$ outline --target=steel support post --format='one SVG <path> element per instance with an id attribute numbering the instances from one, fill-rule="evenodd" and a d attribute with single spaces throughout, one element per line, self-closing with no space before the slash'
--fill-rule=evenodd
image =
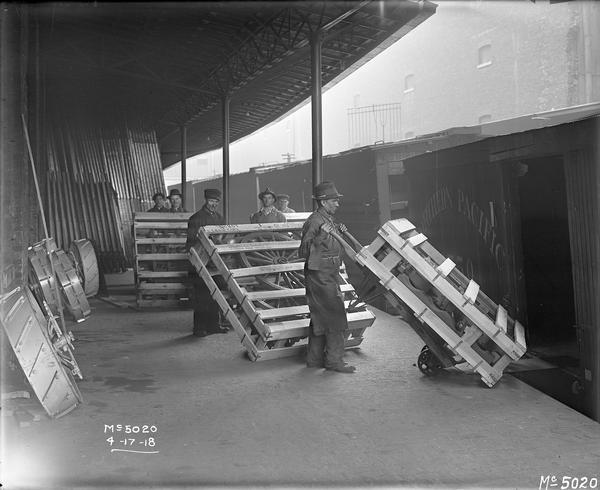
<path id="1" fill-rule="evenodd" d="M 321 74 L 322 56 L 321 50 L 322 42 L 322 33 L 316 30 L 311 39 L 311 106 L 312 116 L 311 120 L 312 128 L 312 184 L 313 188 L 323 180 L 322 155 L 322 107 L 321 98 L 322 78 Z M 315 201 L 314 205 L 316 210 L 317 203 Z"/>
<path id="2" fill-rule="evenodd" d="M 180 127 L 181 141 L 181 184 L 182 204 L 185 209 L 186 205 L 186 167 L 187 145 L 187 128 L 184 124 Z"/>
<path id="3" fill-rule="evenodd" d="M 229 211 L 230 207 L 229 190 L 229 179 L 230 167 L 229 154 L 230 132 L 230 113 L 229 115 L 230 100 L 229 96 L 224 96 L 222 99 L 222 120 L 223 126 L 222 135 L 223 171 L 222 170 L 223 178 L 223 217 L 226 224 L 229 224 L 230 220 L 230 215 Z"/>

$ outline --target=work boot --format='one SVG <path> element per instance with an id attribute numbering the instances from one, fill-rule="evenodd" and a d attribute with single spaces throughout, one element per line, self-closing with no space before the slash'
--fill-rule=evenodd
<path id="1" fill-rule="evenodd" d="M 227 334 L 229 331 L 229 329 L 220 327 L 218 327 L 215 329 L 210 331 L 209 334 Z"/>
<path id="2" fill-rule="evenodd" d="M 324 369 L 343 373 L 353 373 L 356 371 L 356 367 L 346 364 L 341 365 L 328 367 Z"/>

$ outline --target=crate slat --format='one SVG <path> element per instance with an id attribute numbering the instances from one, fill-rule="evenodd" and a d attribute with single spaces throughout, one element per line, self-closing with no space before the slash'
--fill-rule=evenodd
<path id="1" fill-rule="evenodd" d="M 175 278 L 188 277 L 189 273 L 188 271 L 162 271 L 158 272 L 152 271 L 137 271 L 138 278 L 156 279 L 154 278 Z"/>
<path id="2" fill-rule="evenodd" d="M 447 258 L 443 263 L 439 265 L 436 269 L 443 277 L 447 277 L 450 273 L 455 267 L 456 265 L 451 259 Z"/>
<path id="3" fill-rule="evenodd" d="M 191 287 L 191 284 L 179 283 L 159 283 L 147 282 L 143 282 L 138 285 L 138 290 L 143 292 L 150 291 L 185 291 Z"/>
<path id="4" fill-rule="evenodd" d="M 297 315 L 306 315 L 309 313 L 309 309 L 308 305 L 300 305 L 296 306 L 258 310 L 259 314 L 263 320 L 269 320 L 277 318 L 282 317 Z M 346 309 L 348 308 L 349 301 L 344 301 Z"/>
<path id="5" fill-rule="evenodd" d="M 177 307 L 182 305 L 182 301 L 178 299 L 138 299 L 137 302 L 138 307 Z"/>
<path id="6" fill-rule="evenodd" d="M 176 260 L 180 261 L 183 260 L 188 261 L 188 253 L 142 253 L 136 255 L 138 261 L 172 261 Z"/>
<path id="7" fill-rule="evenodd" d="M 245 268 L 230 269 L 232 276 L 236 278 L 268 274 L 275 274 L 280 272 L 301 271 L 304 269 L 304 262 L 299 262 L 297 263 L 279 264 Z"/>
<path id="8" fill-rule="evenodd" d="M 498 328 L 506 334 L 507 332 L 507 311 L 500 305 L 498 305 L 498 309 L 495 323 Z"/>
<path id="9" fill-rule="evenodd" d="M 165 213 L 143 212 L 134 212 L 134 220 L 139 222 L 144 221 L 149 221 L 153 222 L 159 219 L 162 221 L 183 221 L 187 222 L 193 213 Z"/>
<path id="10" fill-rule="evenodd" d="M 174 244 L 178 244 L 182 245 L 186 243 L 187 237 L 160 237 L 156 238 L 140 237 L 135 240 L 136 245 L 159 245 L 166 244 L 164 245 Z"/>
<path id="11" fill-rule="evenodd" d="M 305 288 L 297 288 L 295 289 L 274 290 L 266 291 L 262 291 L 248 292 L 247 295 L 248 299 L 252 301 L 259 300 L 267 300 L 280 299 L 301 296 L 305 296 L 306 292 Z M 350 284 L 341 284 L 339 289 L 343 292 L 350 292 L 354 291 L 354 287 Z"/>
<path id="12" fill-rule="evenodd" d="M 307 336 L 310 322 L 310 318 L 299 319 L 279 322 L 268 323 L 265 325 L 269 333 L 268 340 L 275 340 Z M 369 327 L 373 322 L 373 316 L 370 311 L 366 310 L 365 311 L 355 312 L 347 314 L 348 324 L 349 331 Z"/>
<path id="13" fill-rule="evenodd" d="M 411 246 L 416 247 L 427 241 L 427 237 L 424 234 L 420 233 L 410 237 L 405 241 Z"/>
<path id="14" fill-rule="evenodd" d="M 261 242 L 254 242 L 240 243 L 221 245 L 214 245 L 217 252 L 221 254 L 257 251 L 274 250 L 287 250 L 298 249 L 300 245 L 300 240 L 285 240 L 287 241 Z"/>
<path id="15" fill-rule="evenodd" d="M 469 303 L 474 304 L 476 301 L 477 297 L 479 293 L 480 286 L 473 280 L 471 280 L 463 296 Z"/>
<path id="16" fill-rule="evenodd" d="M 209 236 L 215 235 L 247 233 L 274 231 L 274 232 L 295 231 L 300 231 L 304 224 L 300 222 L 292 222 L 290 223 L 274 223 L 252 224 L 219 225 L 210 225 L 203 227 L 205 234 Z"/>

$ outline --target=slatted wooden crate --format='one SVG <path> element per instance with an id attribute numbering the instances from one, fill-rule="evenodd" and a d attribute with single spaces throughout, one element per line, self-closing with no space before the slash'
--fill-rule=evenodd
<path id="1" fill-rule="evenodd" d="M 502 306 L 495 303 L 481 291 L 476 282 L 465 277 L 451 260 L 445 257 L 430 244 L 422 233 L 418 233 L 412 224 L 406 218 L 387 222 L 379 231 L 379 236 L 368 246 L 354 254 L 355 261 L 375 275 L 390 300 L 407 306 L 415 314 L 411 325 L 433 351 L 442 368 L 465 362 L 491 387 L 500 379 L 507 365 L 523 356 L 526 351 L 526 343 L 522 325 L 510 317 Z"/>
<path id="2" fill-rule="evenodd" d="M 199 229 L 198 237 L 201 243 L 190 250 L 190 260 L 206 283 L 224 315 L 239 335 L 252 360 L 263 360 L 293 355 L 305 348 L 310 320 L 309 310 L 306 303 L 303 272 L 304 262 L 297 254 L 303 221 L 283 223 L 210 226 Z M 375 317 L 358 298 L 351 284 L 342 273 L 340 279 L 346 305 L 349 328 L 345 347 L 356 347 L 362 342 L 364 330 L 374 322 Z M 217 286 L 215 277 L 220 277 L 229 294 L 227 298 Z"/>
<path id="3" fill-rule="evenodd" d="M 137 307 L 189 307 L 190 303 L 191 283 L 189 276 L 190 268 L 188 256 L 185 250 L 187 223 L 191 213 L 159 213 L 140 212 L 134 214 L 135 273 L 137 300 Z"/>

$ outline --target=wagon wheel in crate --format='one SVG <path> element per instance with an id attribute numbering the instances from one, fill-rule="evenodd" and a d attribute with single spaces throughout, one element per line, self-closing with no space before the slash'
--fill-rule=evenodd
<path id="1" fill-rule="evenodd" d="M 297 249 L 289 249 L 287 250 L 268 250 L 240 252 L 239 256 L 244 267 L 252 267 L 272 265 L 303 262 L 303 260 L 298 255 Z M 256 276 L 257 281 L 270 290 L 283 289 L 305 288 L 304 274 L 299 271 L 288 271 L 279 273 L 260 276 Z M 253 232 L 241 238 L 240 243 L 264 242 L 279 241 L 290 241 L 295 239 L 284 233 L 276 232 Z M 292 298 L 288 299 L 294 302 L 290 305 L 300 304 Z"/>
<path id="2" fill-rule="evenodd" d="M 417 361 L 417 365 L 420 371 L 424 374 L 428 376 L 434 376 L 438 374 L 443 368 L 443 367 L 440 361 L 430 349 L 426 344 L 422 349 L 420 353 Z"/>
<path id="3" fill-rule="evenodd" d="M 298 251 L 295 249 L 250 251 L 240 252 L 239 257 L 242 264 L 246 267 L 252 267 L 293 263 L 298 263 L 304 261 L 298 255 Z M 256 276 L 256 280 L 265 288 L 271 290 L 281 290 L 302 288 L 306 287 L 303 273 L 299 271 L 288 271 L 274 274 Z M 253 232 L 243 237 L 239 242 L 244 243 L 279 241 L 290 241 L 295 239 L 288 234 L 277 232 Z M 266 308 L 296 306 L 303 304 L 302 297 L 279 298 L 274 305 L 263 302 L 257 302 Z M 291 338 L 284 341 L 286 348 L 297 342 L 301 338 Z M 277 347 L 281 341 L 266 342 L 268 348 Z"/>

